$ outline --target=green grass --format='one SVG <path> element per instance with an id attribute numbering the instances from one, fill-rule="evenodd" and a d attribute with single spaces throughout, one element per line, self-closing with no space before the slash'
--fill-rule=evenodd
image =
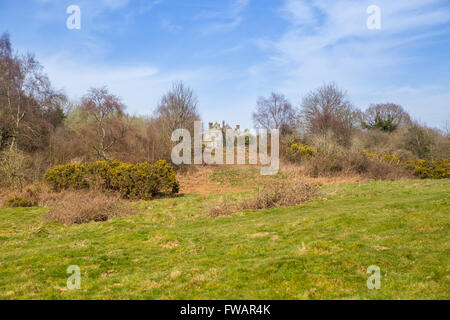
<path id="1" fill-rule="evenodd" d="M 449 201 L 450 179 L 436 181 L 424 180 L 385 182 L 371 182 L 325 186 L 321 198 L 303 206 L 247 212 L 232 216 L 213 219 L 206 217 L 207 208 L 220 200 L 220 195 L 194 195 L 136 203 L 142 214 L 102 223 L 66 226 L 55 223 L 43 223 L 42 218 L 48 208 L 0 209 L 0 299 L 450 299 L 450 258 Z M 66 290 L 67 268 L 70 264 L 81 267 L 82 279 L 81 290 Z M 381 290 L 368 290 L 366 269 L 372 264 L 381 267 Z"/>
<path id="2" fill-rule="evenodd" d="M 234 186 L 241 185 L 243 181 L 257 179 L 260 175 L 260 168 L 240 168 L 234 169 L 227 168 L 216 171 L 211 175 L 210 180 L 214 182 L 225 183 L 230 184 Z"/>
<path id="3" fill-rule="evenodd" d="M 279 172 L 273 176 L 262 176 L 260 172 L 261 168 L 249 167 L 239 167 L 235 168 L 229 167 L 225 167 L 219 169 L 212 173 L 210 177 L 210 181 L 233 186 L 238 186 L 248 188 L 256 187 L 263 182 L 269 182 L 275 179 L 283 179 L 287 178 L 286 174 Z"/>

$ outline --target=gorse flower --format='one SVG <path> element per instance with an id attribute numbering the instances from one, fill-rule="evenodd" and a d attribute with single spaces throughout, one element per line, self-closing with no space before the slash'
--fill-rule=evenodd
<path id="1" fill-rule="evenodd" d="M 58 165 L 47 171 L 44 177 L 45 181 L 56 191 L 60 191 L 64 189 L 73 189 L 77 190 L 82 189 L 107 190 L 119 192 L 123 198 L 131 199 L 149 199 L 158 194 L 165 193 L 178 193 L 179 187 L 173 167 L 163 160 L 158 161 L 154 164 L 146 163 L 133 164 L 120 162 L 115 160 L 99 161 L 91 163 Z"/>

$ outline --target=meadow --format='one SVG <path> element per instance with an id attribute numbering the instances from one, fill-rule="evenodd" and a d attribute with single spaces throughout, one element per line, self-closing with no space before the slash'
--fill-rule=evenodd
<path id="1" fill-rule="evenodd" d="M 285 0 L 273 7 L 246 0 L 215 1 L 213 6 L 183 3 L 182 18 L 170 15 L 177 5 L 154 2 L 145 9 L 131 1 L 102 1 L 90 6 L 63 8 L 50 1 L 3 9 L 1 0 L 0 11 L 12 17 L 0 30 L 0 300 L 133 299 L 192 300 L 225 299 L 450 299 L 450 128 L 446 84 L 437 76 L 445 67 L 442 32 L 433 32 L 427 19 L 435 20 L 436 27 L 450 21 L 444 5 L 406 5 L 393 0 L 386 12 L 404 21 L 382 36 L 368 37 L 357 24 L 363 22 L 366 8 L 341 3 L 331 6 Z M 27 16 L 26 8 L 38 9 L 47 16 L 69 13 L 68 32 L 40 32 L 55 29 L 62 20 Z M 109 40 L 108 12 L 116 25 L 121 16 L 140 23 L 126 23 L 126 28 Z M 413 33 L 401 14 L 416 13 Z M 413 39 L 427 44 L 415 56 Z M 142 21 L 156 21 L 156 28 L 142 28 Z M 139 40 L 140 30 L 156 31 Z M 369 79 L 358 79 L 361 75 L 382 73 Z M 257 25 L 249 24 L 255 8 Z M 39 48 L 38 34 L 43 35 L 44 48 Z M 102 16 L 100 29 L 93 21 Z M 144 18 L 144 13 L 165 19 Z M 71 50 L 84 58 L 70 57 Z M 12 13 L 20 8 L 20 20 Z M 90 17 L 86 24 L 75 20 Z M 81 74 L 74 77 L 60 77 L 66 74 Z M 72 31 L 86 25 L 86 31 Z M 213 44 L 216 38 L 222 47 Z"/>
<path id="2" fill-rule="evenodd" d="M 148 201 L 128 202 L 137 212 L 131 216 L 116 218 L 106 222 L 94 222 L 78 225 L 65 225 L 55 222 L 44 222 L 43 218 L 50 209 L 46 207 L 18 208 L 0 208 L 0 299 L 450 299 L 450 220 L 449 179 L 433 180 L 367 181 L 326 183 L 320 187 L 320 194 L 304 205 L 260 210 L 246 210 L 215 218 L 208 214 L 208 209 L 226 199 L 233 201 L 257 192 L 248 177 L 256 174 L 250 169 L 240 173 L 229 169 L 222 169 L 207 176 L 211 187 L 207 190 L 186 190 L 179 196 Z M 81 290 L 69 290 L 66 285 L 69 265 L 78 265 L 81 270 Z M 369 290 L 366 284 L 368 278 L 367 267 L 377 265 L 381 271 L 381 289 Z M 238 176 L 247 177 L 248 189 L 236 189 Z"/>

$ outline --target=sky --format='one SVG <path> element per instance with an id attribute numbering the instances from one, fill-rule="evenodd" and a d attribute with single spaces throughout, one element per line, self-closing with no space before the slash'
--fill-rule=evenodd
<path id="1" fill-rule="evenodd" d="M 171 0 L 0 0 L 0 32 L 9 31 L 15 49 L 21 52 L 33 52 L 44 67 L 54 87 L 64 90 L 73 100 L 81 98 L 90 87 L 106 86 L 123 100 L 130 114 L 151 115 L 156 108 L 161 97 L 171 86 L 174 81 L 180 80 L 193 89 L 198 97 L 200 114 L 204 123 L 223 120 L 232 125 L 253 128 L 252 117 L 259 96 L 268 96 L 272 91 L 285 94 L 294 106 L 299 106 L 303 97 L 310 91 L 326 83 L 333 82 L 346 91 L 355 107 L 365 110 L 370 104 L 390 102 L 402 105 L 416 120 L 434 127 L 443 127 L 450 118 L 450 1 L 446 0 Z M 78 5 L 81 11 L 81 29 L 67 29 L 66 22 L 70 15 L 66 9 L 71 5 Z M 375 4 L 380 10 L 380 29 L 368 29 L 367 21 L 371 15 L 366 9 Z"/>

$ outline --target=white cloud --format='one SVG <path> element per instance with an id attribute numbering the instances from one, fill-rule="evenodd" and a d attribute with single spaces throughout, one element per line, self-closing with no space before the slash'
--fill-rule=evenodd
<path id="1" fill-rule="evenodd" d="M 382 29 L 376 31 L 366 29 L 367 8 L 373 1 L 318 0 L 308 1 L 286 0 L 280 14 L 288 23 L 287 31 L 274 41 L 262 40 L 256 43 L 263 49 L 273 53 L 264 64 L 253 66 L 250 70 L 255 78 L 270 77 L 275 74 L 281 75 L 276 90 L 284 91 L 299 103 L 302 94 L 326 82 L 335 81 L 341 86 L 348 89 L 350 95 L 358 106 L 364 108 L 370 103 L 390 101 L 402 104 L 415 115 L 433 123 L 441 117 L 448 116 L 448 90 L 446 86 L 427 83 L 413 84 L 405 71 L 414 67 L 414 58 L 407 49 L 410 45 L 421 45 L 425 40 L 434 38 L 441 33 L 445 34 L 448 30 L 439 31 L 439 26 L 450 22 L 450 9 L 439 5 L 445 4 L 445 0 L 408 0 L 396 1 L 380 0 L 376 3 L 381 7 Z M 433 107 L 435 116 L 426 111 L 423 104 Z M 411 88 L 402 92 L 401 88 Z"/>
<path id="2" fill-rule="evenodd" d="M 197 21 L 198 19 L 215 20 L 203 29 L 202 33 L 206 35 L 219 32 L 227 32 L 231 31 L 240 26 L 244 19 L 243 15 L 243 11 L 249 6 L 251 0 L 233 0 L 229 6 L 225 10 L 221 11 L 208 11 L 199 13 L 195 18 Z"/>
<path id="3" fill-rule="evenodd" d="M 173 23 L 168 19 L 165 18 L 160 20 L 160 25 L 164 30 L 174 33 L 172 32 L 177 32 L 182 30 L 183 28 L 179 25 Z"/>
<path id="4" fill-rule="evenodd" d="M 239 15 L 243 10 L 247 8 L 250 2 L 250 0 L 234 0 L 231 6 L 231 8 L 232 14 L 237 15 Z"/>
<path id="5" fill-rule="evenodd" d="M 311 25 L 316 22 L 316 18 L 311 6 L 307 3 L 302 1 L 288 1 L 282 9 L 282 11 L 291 22 L 297 26 L 302 25 Z"/>
<path id="6" fill-rule="evenodd" d="M 174 81 L 181 80 L 196 88 L 202 88 L 202 84 L 212 81 L 212 75 L 217 75 L 219 71 L 210 69 L 200 68 L 193 70 L 179 70 L 175 72 L 160 71 L 159 68 L 150 65 L 140 64 L 129 66 L 121 66 L 108 64 L 100 65 L 92 61 L 84 61 L 69 53 L 62 53 L 46 58 L 38 57 L 44 66 L 47 73 L 54 86 L 59 89 L 63 89 L 67 93 L 71 99 L 78 99 L 82 97 L 90 87 L 101 87 L 106 85 L 113 93 L 121 97 L 124 102 L 128 107 L 129 112 L 145 115 L 151 114 L 158 102 L 162 94 L 166 92 Z"/>

